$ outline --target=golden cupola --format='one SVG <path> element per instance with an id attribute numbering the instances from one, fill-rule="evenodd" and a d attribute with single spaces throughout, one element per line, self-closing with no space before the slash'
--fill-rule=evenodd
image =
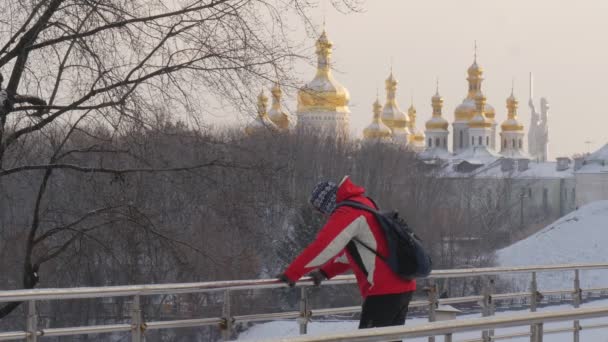
<path id="1" fill-rule="evenodd" d="M 493 123 L 491 119 L 486 116 L 485 108 L 486 104 L 486 98 L 480 90 L 475 97 L 475 102 L 476 108 L 475 115 L 471 119 L 468 124 L 470 128 L 491 128 Z"/>
<path id="2" fill-rule="evenodd" d="M 325 29 L 316 42 L 317 66 L 315 78 L 299 90 L 298 95 L 298 113 L 323 112 L 330 112 L 349 113 L 348 106 L 350 96 L 348 90 L 334 79 L 331 70 L 331 57 L 333 44 L 328 38 Z"/>
<path id="3" fill-rule="evenodd" d="M 268 97 L 265 95 L 263 89 L 258 96 L 258 100 L 257 107 L 258 115 L 245 129 L 246 134 L 250 135 L 255 134 L 259 132 L 266 131 L 275 131 L 279 128 L 272 122 L 268 116 L 267 110 L 268 102 Z"/>
<path id="4" fill-rule="evenodd" d="M 382 110 L 382 106 L 377 97 L 376 100 L 373 104 L 373 118 L 372 123 L 365 128 L 363 134 L 365 139 L 386 139 L 390 138 L 392 133 L 390 128 L 382 122 L 381 115 Z"/>
<path id="5" fill-rule="evenodd" d="M 475 98 L 477 93 L 481 92 L 481 86 L 484 79 L 483 76 L 483 69 L 477 62 L 477 57 L 475 53 L 474 63 L 467 70 L 468 91 L 467 96 L 460 105 L 457 106 L 454 113 L 456 122 L 467 122 L 475 116 L 476 110 Z M 490 105 L 486 103 L 485 108 L 486 115 L 488 119 L 494 120 L 495 116 L 495 109 Z"/>
<path id="6" fill-rule="evenodd" d="M 386 102 L 383 108 L 382 115 L 382 120 L 393 132 L 398 131 L 405 131 L 405 133 L 409 135 L 409 119 L 407 115 L 401 111 L 396 99 L 396 93 L 398 82 L 394 77 L 391 69 L 391 72 L 385 82 L 386 96 Z"/>
<path id="7" fill-rule="evenodd" d="M 410 141 L 420 144 L 424 144 L 425 137 L 424 133 L 419 130 L 416 125 L 417 119 L 417 113 L 413 103 L 413 98 L 412 103 L 408 109 L 408 117 L 409 121 L 408 123 L 408 127 L 411 133 L 410 137 Z"/>
<path id="8" fill-rule="evenodd" d="M 512 90 L 511 95 L 507 99 L 508 118 L 502 123 L 501 128 L 503 132 L 523 132 L 524 126 L 518 121 L 517 114 L 518 102 L 514 95 Z"/>
<path id="9" fill-rule="evenodd" d="M 442 117 L 442 109 L 444 101 L 440 95 L 438 91 L 438 85 L 434 96 L 432 97 L 431 101 L 433 112 L 431 119 L 427 121 L 425 126 L 427 130 L 432 131 L 447 131 L 449 124 L 447 120 Z"/>
<path id="10" fill-rule="evenodd" d="M 270 110 L 268 111 L 268 115 L 270 119 L 279 129 L 284 130 L 288 130 L 290 127 L 290 119 L 288 114 L 283 110 L 281 102 L 282 95 L 282 91 L 278 83 L 275 83 L 271 90 L 272 98 L 272 104 Z"/>

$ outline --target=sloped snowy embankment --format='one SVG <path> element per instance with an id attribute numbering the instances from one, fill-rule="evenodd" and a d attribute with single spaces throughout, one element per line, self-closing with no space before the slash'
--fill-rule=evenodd
<path id="1" fill-rule="evenodd" d="M 608 263 L 608 201 L 598 201 L 586 205 L 558 220 L 537 233 L 497 252 L 497 261 L 500 266 L 545 265 L 556 264 L 593 263 Z M 573 286 L 574 272 L 543 272 L 538 274 L 538 285 L 540 290 L 565 289 Z M 608 270 L 581 271 L 581 288 L 608 287 Z M 521 290 L 526 289 L 530 276 L 517 282 Z"/>

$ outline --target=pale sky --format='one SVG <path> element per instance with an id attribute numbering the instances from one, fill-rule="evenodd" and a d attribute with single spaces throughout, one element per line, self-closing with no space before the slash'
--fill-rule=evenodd
<path id="1" fill-rule="evenodd" d="M 515 79 L 515 94 L 520 103 L 519 116 L 527 131 L 529 126 L 528 91 L 528 73 L 534 72 L 534 94 L 537 111 L 540 111 L 540 97 L 546 97 L 550 105 L 550 158 L 595 150 L 608 142 L 608 116 L 606 112 L 608 69 L 608 46 L 606 36 L 608 29 L 608 0 L 581 0 L 577 1 L 555 0 L 367 0 L 362 13 L 344 15 L 327 6 L 325 13 L 327 34 L 334 44 L 333 62 L 336 79 L 351 91 L 351 127 L 356 134 L 360 134 L 372 117 L 372 104 L 375 99 L 376 89 L 380 87 L 380 99 L 384 102 L 384 81 L 388 75 L 392 58 L 394 73 L 399 82 L 397 95 L 401 109 L 406 111 L 410 104 L 410 92 L 413 91 L 415 105 L 418 112 L 418 127 L 422 129 L 425 121 L 431 116 L 430 98 L 434 94 L 436 77 L 440 79 L 440 92 L 444 99 L 444 116 L 452 123 L 454 109 L 467 94 L 466 72 L 473 60 L 474 40 L 478 45 L 478 63 L 485 69 L 483 90 L 490 104 L 496 108 L 499 125 L 506 117 L 506 98 L 510 95 L 512 79 Z M 309 81 L 314 75 L 314 68 L 303 63 L 298 68 L 304 81 Z M 285 99 L 291 108 L 295 107 L 295 97 Z M 314 54 L 314 40 L 310 37 L 310 55 Z M 319 9 L 318 24 L 322 24 L 323 10 Z"/>

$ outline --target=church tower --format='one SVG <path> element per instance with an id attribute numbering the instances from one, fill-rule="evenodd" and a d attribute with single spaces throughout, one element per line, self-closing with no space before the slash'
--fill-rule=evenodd
<path id="1" fill-rule="evenodd" d="M 373 104 L 373 118 L 372 123 L 365 128 L 363 132 L 364 138 L 367 141 L 389 141 L 392 133 L 390 128 L 382 122 L 381 117 L 382 110 L 382 106 L 379 102 L 377 97 L 376 100 Z"/>
<path id="2" fill-rule="evenodd" d="M 438 152 L 444 152 L 440 154 L 447 154 L 448 152 L 447 142 L 449 133 L 448 128 L 449 124 L 446 119 L 442 117 L 443 98 L 440 96 L 437 84 L 436 94 L 432 97 L 431 102 L 433 111 L 431 119 L 427 121 L 425 125 L 426 131 L 425 130 L 426 140 L 426 150 L 434 150 Z"/>
<path id="3" fill-rule="evenodd" d="M 502 132 L 500 133 L 501 139 L 501 154 L 506 157 L 515 158 L 521 158 L 526 156 L 523 150 L 524 126 L 518 121 L 517 112 L 518 102 L 512 91 L 511 95 L 507 100 L 508 118 L 502 123 L 501 128 Z"/>
<path id="4" fill-rule="evenodd" d="M 482 147 L 489 151 L 492 150 L 491 145 L 491 138 L 493 121 L 488 118 L 485 110 L 486 98 L 480 90 L 475 97 L 475 101 L 476 109 L 475 114 L 468 123 L 469 129 L 470 147 Z"/>
<path id="5" fill-rule="evenodd" d="M 297 110 L 298 121 L 297 128 L 314 133 L 320 133 L 334 136 L 347 137 L 349 133 L 349 120 L 350 112 L 348 106 L 350 96 L 348 90 L 335 80 L 331 71 L 331 57 L 333 44 L 328 38 L 325 29 L 316 42 L 317 66 L 317 71 L 314 79 L 299 90 Z"/>
<path id="6" fill-rule="evenodd" d="M 455 118 L 452 124 L 453 128 L 453 152 L 457 154 L 464 151 L 471 145 L 471 141 L 469 133 L 469 121 L 476 115 L 476 99 L 477 94 L 482 92 L 483 72 L 483 68 L 477 64 L 477 48 L 475 47 L 474 61 L 467 71 L 468 91 L 467 97 L 463 101 L 455 110 L 454 115 Z M 491 122 L 490 127 L 491 130 L 489 146 L 495 146 L 495 137 L 496 125 L 494 121 L 495 115 L 495 111 L 493 107 L 486 103 L 484 106 L 485 118 Z"/>
<path id="7" fill-rule="evenodd" d="M 412 102 L 408 110 L 408 117 L 409 121 L 408 126 L 411 134 L 409 139 L 409 143 L 414 150 L 419 151 L 424 150 L 425 144 L 425 134 L 417 128 L 417 113 L 413 103 L 413 98 Z"/>
<path id="8" fill-rule="evenodd" d="M 276 126 L 282 131 L 286 131 L 290 128 L 291 124 L 290 119 L 288 114 L 283 110 L 281 102 L 282 95 L 282 91 L 278 83 L 276 83 L 271 90 L 272 98 L 272 104 L 268 114 L 269 117 Z"/>
<path id="9" fill-rule="evenodd" d="M 409 143 L 411 134 L 409 127 L 409 119 L 407 115 L 401 111 L 396 99 L 397 81 L 394 77 L 391 69 L 391 72 L 385 82 L 386 94 L 386 102 L 383 108 L 382 115 L 382 121 L 391 129 L 393 141 L 398 144 L 405 146 Z"/>
<path id="10" fill-rule="evenodd" d="M 433 116 L 426 123 L 426 151 L 435 151 L 438 156 L 444 156 L 448 154 L 448 136 L 450 133 L 448 130 L 448 121 L 442 117 L 443 99 L 439 93 L 439 81 L 435 93 L 431 99 L 431 104 L 433 108 Z"/>

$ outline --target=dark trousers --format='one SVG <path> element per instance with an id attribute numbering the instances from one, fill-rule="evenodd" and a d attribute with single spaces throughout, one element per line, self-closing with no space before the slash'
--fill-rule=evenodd
<path id="1" fill-rule="evenodd" d="M 359 329 L 391 326 L 404 325 L 407 316 L 408 308 L 413 292 L 406 292 L 404 293 L 372 296 L 368 296 L 363 303 Z"/>

